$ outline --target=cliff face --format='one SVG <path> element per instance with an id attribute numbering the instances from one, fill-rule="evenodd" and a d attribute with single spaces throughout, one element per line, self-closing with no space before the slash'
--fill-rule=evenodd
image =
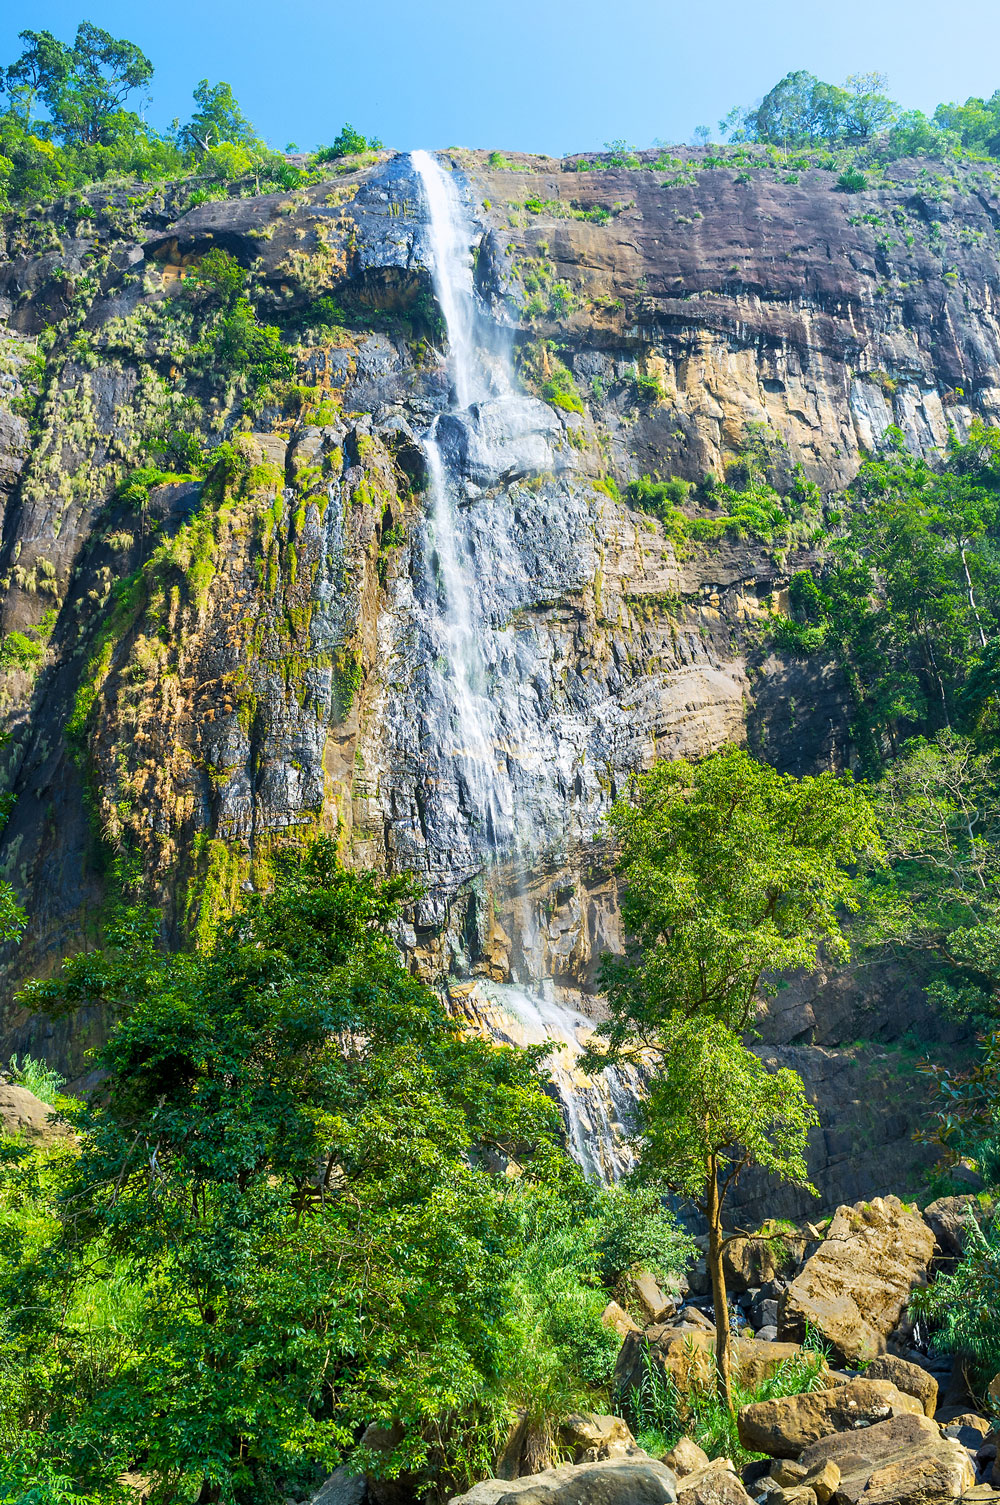
<path id="1" fill-rule="evenodd" d="M 533 406 L 512 434 L 503 415 L 454 416 L 431 283 L 427 212 L 410 159 L 385 153 L 376 166 L 291 193 L 185 207 L 180 193 L 98 192 L 5 225 L 0 282 L 0 458 L 3 702 L 9 730 L 4 870 L 25 897 L 32 926 L 11 973 L 42 970 L 92 931 L 109 886 L 139 876 L 162 903 L 170 929 L 205 934 L 242 885 L 264 881 L 276 842 L 322 829 L 336 835 L 348 860 L 416 870 L 428 888 L 403 938 L 416 965 L 463 993 L 473 980 L 551 982 L 558 997 L 591 1012 L 596 960 L 618 937 L 614 887 L 595 833 L 621 780 L 657 755 L 698 755 L 739 739 L 795 772 L 851 763 L 846 692 L 831 664 L 782 660 L 763 646 L 760 631 L 791 570 L 810 559 L 807 532 L 789 549 L 731 537 L 678 551 L 657 523 L 622 504 L 603 480 L 717 474 L 757 423 L 782 439 L 775 465 L 836 491 L 890 422 L 927 452 L 978 417 L 1000 418 L 997 232 L 1000 198 L 990 172 L 903 164 L 866 194 L 836 192 L 832 175 L 685 168 L 583 170 L 580 161 L 446 157 L 476 227 L 475 278 L 483 301 L 512 332 L 528 388 L 566 365 L 580 402 Z M 454 711 L 453 672 L 434 643 L 441 563 L 428 497 L 424 436 L 439 413 L 439 438 L 463 484 L 461 504 L 481 623 L 483 696 L 489 701 L 502 791 L 492 831 L 478 819 Z M 199 300 L 190 272 L 212 246 L 229 251 L 248 272 L 259 318 L 297 332 L 298 393 L 277 404 L 246 402 L 244 374 L 191 358 Z M 116 501 L 116 488 L 147 452 L 150 435 L 181 427 L 233 449 L 203 484 L 185 479 Z M 84 1041 L 48 1035 L 9 1006 L 1 1046 L 38 1046 L 70 1063 Z M 825 1076 L 838 1100 L 867 1096 L 871 1065 L 843 1057 Z M 784 1053 L 808 1050 L 816 1032 L 803 1012 L 765 1027 Z M 899 1037 L 911 1023 L 903 981 L 877 1029 Z M 839 1181 L 853 1188 L 868 1148 L 859 1141 Z M 865 1032 L 850 1006 L 829 1047 Z M 907 1113 L 882 1138 L 907 1142 Z M 829 1146 L 817 1150 L 818 1171 L 839 1161 Z"/>

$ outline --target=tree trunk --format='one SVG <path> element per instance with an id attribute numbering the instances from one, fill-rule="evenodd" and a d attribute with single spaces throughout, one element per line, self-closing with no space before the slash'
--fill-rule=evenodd
<path id="1" fill-rule="evenodd" d="M 718 1391 L 720 1399 L 731 1414 L 735 1414 L 731 1388 L 731 1350 L 728 1305 L 722 1256 L 723 1238 L 716 1158 L 713 1154 L 709 1160 L 706 1181 L 705 1209 L 709 1231 L 708 1267 L 712 1285 L 716 1330 L 716 1359 Z"/>

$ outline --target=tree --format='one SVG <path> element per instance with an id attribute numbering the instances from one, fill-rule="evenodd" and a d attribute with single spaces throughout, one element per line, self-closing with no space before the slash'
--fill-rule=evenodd
<path id="1" fill-rule="evenodd" d="M 919 737 L 908 742 L 875 788 L 874 802 L 889 861 L 888 867 L 873 874 L 869 882 L 869 908 L 860 932 L 868 944 L 903 953 L 930 975 L 929 994 L 953 1012 L 987 1021 L 996 1017 L 1000 974 L 1000 807 L 996 756 L 978 751 L 970 740 L 945 730 L 931 742 Z"/>
<path id="2" fill-rule="evenodd" d="M 162 954 L 146 916 L 130 911 L 119 917 L 113 949 L 74 956 L 52 980 L 31 984 L 24 1001 L 58 1013 L 102 1002 L 116 1022 L 95 1060 L 102 1084 L 75 1117 L 82 1137 L 42 1244 L 7 1262 L 1 1304 L 13 1341 L 31 1346 L 44 1379 L 45 1428 L 28 1425 L 13 1464 L 43 1456 L 84 1488 L 110 1480 L 137 1459 L 167 1493 L 182 1485 L 205 1500 L 266 1498 L 295 1456 L 331 1466 L 369 1422 L 399 1423 L 402 1441 L 382 1467 L 430 1468 L 461 1481 L 464 1458 L 484 1467 L 508 1420 L 505 1384 L 517 1317 L 502 1297 L 521 1234 L 517 1190 L 580 1180 L 555 1142 L 559 1114 L 540 1088 L 534 1055 L 470 1038 L 448 1018 L 437 996 L 404 969 L 390 931 L 411 884 L 339 869 L 329 842 L 319 842 L 304 859 L 285 864 L 271 895 L 253 895 L 205 954 Z M 130 1340 L 96 1376 L 78 1373 L 60 1335 L 82 1289 L 103 1271 L 126 1281 Z M 510 1176 L 492 1174 L 489 1162 L 510 1168 Z"/>
<path id="3" fill-rule="evenodd" d="M 651 1073 L 648 1102 L 642 1110 L 643 1163 L 696 1197 L 709 1222 L 720 1395 L 731 1410 L 728 1314 L 721 1260 L 724 1191 L 744 1166 L 753 1162 L 795 1180 L 804 1179 L 804 1143 L 813 1118 L 795 1073 L 770 1074 L 738 1039 L 753 1023 L 761 994 L 773 990 L 775 973 L 816 967 L 819 946 L 836 960 L 849 955 L 839 913 L 857 908 L 850 868 L 857 860 L 881 861 L 881 846 L 870 805 L 848 776 L 794 779 L 754 760 L 742 749 L 729 749 L 699 763 L 662 762 L 636 781 L 634 797 L 616 800 L 608 819 L 620 846 L 616 867 L 623 880 L 622 913 L 629 942 L 624 955 L 603 959 L 601 977 L 611 1017 L 596 1032 L 604 1041 L 591 1047 L 590 1061 L 643 1060 Z"/>
<path id="4" fill-rule="evenodd" d="M 129 95 L 150 82 L 154 66 L 135 44 L 125 39 L 116 39 L 108 32 L 85 21 L 78 28 L 69 57 L 69 67 L 47 99 L 55 128 L 67 142 L 87 145 L 109 142 L 121 117 L 128 114 L 121 109 Z"/>
<path id="5" fill-rule="evenodd" d="M 616 801 L 608 819 L 620 844 L 617 868 L 623 879 L 622 914 L 630 943 L 624 955 L 605 959 L 602 975 L 611 1017 L 603 1029 L 611 1048 L 655 1046 L 661 1021 L 677 1012 L 687 1018 L 719 1017 L 740 1033 L 752 1025 L 766 974 L 814 966 L 819 945 L 836 961 L 849 955 L 839 913 L 858 906 L 848 867 L 863 856 L 879 862 L 882 849 L 869 802 L 849 778 L 828 773 L 800 779 L 778 773 L 740 749 L 727 749 L 695 765 L 685 760 L 662 761 L 636 782 L 635 798 Z"/>
<path id="6" fill-rule="evenodd" d="M 20 57 L 5 70 L 0 69 L 0 92 L 6 92 L 11 100 L 12 107 L 26 126 L 32 122 L 36 101 L 40 100 L 52 111 L 72 68 L 72 51 L 47 31 L 24 30 L 18 34 L 20 40 L 27 44 Z"/>
<path id="7" fill-rule="evenodd" d="M 253 127 L 243 114 L 229 84 L 224 81 L 210 86 L 208 79 L 202 79 L 194 90 L 193 96 L 197 109 L 179 134 L 183 144 L 204 154 L 212 147 L 224 142 L 251 147 L 257 145 L 257 136 Z"/>
<path id="8" fill-rule="evenodd" d="M 816 1193 L 808 1179 L 805 1154 L 809 1130 L 820 1122 L 815 1109 L 808 1103 L 801 1077 L 789 1068 L 771 1072 L 721 1020 L 686 1019 L 679 1015 L 665 1021 L 660 1032 L 661 1064 L 650 1082 L 648 1099 L 639 1106 L 643 1173 L 663 1179 L 666 1184 L 692 1201 L 707 1221 L 709 1236 L 708 1260 L 716 1322 L 716 1358 L 720 1395 L 732 1411 L 730 1326 L 723 1260 L 723 1209 L 727 1193 L 744 1169 L 755 1166 Z"/>

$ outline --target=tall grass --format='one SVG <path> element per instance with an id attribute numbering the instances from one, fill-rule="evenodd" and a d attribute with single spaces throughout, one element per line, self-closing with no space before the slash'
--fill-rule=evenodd
<path id="1" fill-rule="evenodd" d="M 644 1356 L 644 1374 L 639 1386 L 633 1388 L 625 1412 L 639 1444 L 655 1456 L 670 1450 L 683 1435 L 691 1438 L 711 1457 L 729 1456 L 737 1467 L 765 1455 L 747 1451 L 740 1443 L 734 1418 L 720 1400 L 715 1380 L 698 1374 L 696 1366 L 700 1352 L 691 1344 L 689 1378 L 683 1390 L 671 1375 L 658 1367 L 648 1350 Z M 826 1375 L 826 1355 L 820 1348 L 805 1348 L 798 1354 L 781 1360 L 769 1376 L 753 1385 L 744 1385 L 734 1376 L 732 1390 L 735 1410 L 753 1403 L 825 1388 L 828 1382 Z"/>
<path id="2" fill-rule="evenodd" d="M 43 1061 L 27 1055 L 20 1062 L 15 1054 L 10 1058 L 8 1073 L 14 1082 L 25 1088 L 40 1100 L 54 1106 L 65 1083 L 65 1078 L 51 1068 Z"/>

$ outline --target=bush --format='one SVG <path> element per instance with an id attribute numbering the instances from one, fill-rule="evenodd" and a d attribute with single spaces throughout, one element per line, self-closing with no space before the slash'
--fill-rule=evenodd
<path id="1" fill-rule="evenodd" d="M 345 123 L 332 145 L 318 149 L 314 156 L 314 162 L 321 163 L 336 160 L 343 157 L 381 149 L 382 143 L 378 138 L 367 138 L 355 130 L 350 124 Z"/>
<path id="2" fill-rule="evenodd" d="M 869 187 L 868 179 L 865 173 L 852 165 L 843 171 L 837 179 L 837 187 L 843 191 L 851 194 L 864 191 Z"/>
<path id="3" fill-rule="evenodd" d="M 550 377 L 542 384 L 541 391 L 543 399 L 553 406 L 568 411 L 584 413 L 584 406 L 578 392 L 571 372 L 563 363 L 555 361 Z"/>
<path id="4" fill-rule="evenodd" d="M 829 623 L 810 624 L 801 622 L 784 615 L 777 617 L 769 627 L 771 642 L 777 650 L 803 656 L 807 656 L 817 651 L 825 645 Z"/>
<path id="5" fill-rule="evenodd" d="M 983 1228 L 971 1217 L 968 1222 L 966 1247 L 961 1261 L 952 1272 L 940 1274 L 930 1286 L 915 1288 L 910 1301 L 910 1316 L 923 1319 L 933 1326 L 932 1346 L 936 1351 L 956 1354 L 965 1361 L 973 1390 L 983 1398 L 992 1379 L 1000 1370 L 1000 1324 L 996 1318 L 1000 1308 L 1000 1218 L 995 1218 Z"/>
<path id="6" fill-rule="evenodd" d="M 24 1087 L 42 1101 L 54 1105 L 65 1083 L 65 1078 L 41 1060 L 27 1055 L 19 1062 L 17 1055 L 11 1057 L 8 1069 L 9 1076 L 19 1085 Z"/>
<path id="7" fill-rule="evenodd" d="M 15 630 L 6 635 L 0 646 L 0 669 L 9 670 L 28 670 L 37 666 L 44 652 L 43 646 L 20 631 Z"/>

